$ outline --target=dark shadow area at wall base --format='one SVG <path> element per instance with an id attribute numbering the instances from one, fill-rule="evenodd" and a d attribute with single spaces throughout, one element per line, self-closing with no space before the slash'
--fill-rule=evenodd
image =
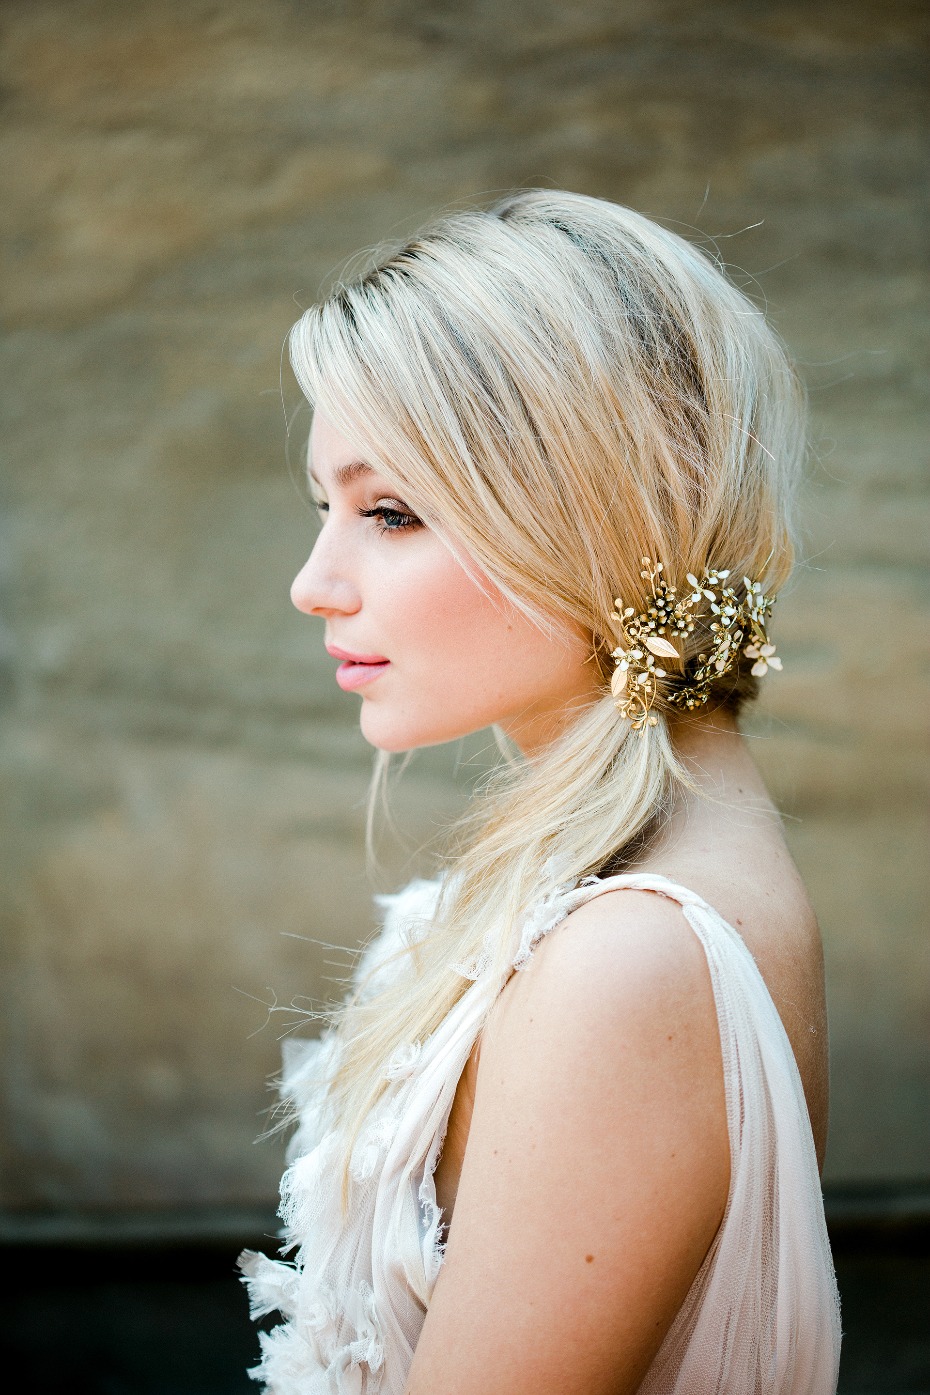
<path id="1" fill-rule="evenodd" d="M 257 1358 L 256 1334 L 248 1318 L 244 1293 L 233 1275 L 234 1253 L 199 1246 L 194 1250 L 52 1250 L 43 1255 L 7 1256 L 6 1275 L 16 1274 L 17 1297 L 7 1302 L 0 1335 L 0 1361 L 18 1395 L 187 1395 L 258 1395 L 260 1387 L 248 1378 L 247 1369 Z"/>
<path id="2" fill-rule="evenodd" d="M 235 1269 L 236 1255 L 244 1246 L 275 1252 L 275 1220 L 265 1212 L 199 1212 L 161 1214 L 0 1217 L 0 1252 L 8 1294 L 0 1309 L 0 1367 L 18 1395 L 258 1395 L 259 1388 L 245 1373 L 258 1357 L 257 1337 Z M 840 1395 L 930 1395 L 930 1193 L 924 1188 L 860 1189 L 828 1191 L 827 1210 L 843 1307 L 844 1346 Z"/>

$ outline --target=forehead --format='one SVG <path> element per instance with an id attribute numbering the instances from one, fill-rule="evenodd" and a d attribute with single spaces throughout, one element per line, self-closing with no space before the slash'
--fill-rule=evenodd
<path id="1" fill-rule="evenodd" d="M 374 474 L 373 468 L 359 456 L 357 449 L 320 413 L 316 412 L 313 419 L 307 453 L 307 470 L 310 478 L 318 483 L 331 482 L 344 487 L 366 474 Z"/>

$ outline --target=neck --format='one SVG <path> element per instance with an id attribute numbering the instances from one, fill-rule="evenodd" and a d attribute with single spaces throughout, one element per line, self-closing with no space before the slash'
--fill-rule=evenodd
<path id="1" fill-rule="evenodd" d="M 676 753 L 686 769 L 698 782 L 707 765 L 730 760 L 738 753 L 745 755 L 745 745 L 734 715 L 729 710 L 720 709 L 707 714 L 681 716 L 674 721 L 669 730 Z"/>
<path id="2" fill-rule="evenodd" d="M 691 782 L 691 788 L 680 788 L 651 852 L 678 844 L 682 838 L 704 823 L 706 816 L 711 812 L 720 825 L 745 825 L 746 819 L 768 821 L 778 817 L 760 773 L 732 714 L 718 710 L 705 716 L 681 718 L 670 731 L 674 749 Z"/>

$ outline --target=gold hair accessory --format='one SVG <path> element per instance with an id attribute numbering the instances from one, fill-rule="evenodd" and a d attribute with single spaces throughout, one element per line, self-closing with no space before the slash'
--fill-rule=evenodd
<path id="1" fill-rule="evenodd" d="M 611 620 L 621 644 L 611 652 L 616 664 L 610 688 L 619 710 L 637 732 L 658 722 L 651 710 L 656 697 L 658 680 L 670 676 L 656 661 L 667 658 L 682 663 L 684 642 L 700 620 L 713 615 L 708 627 L 713 640 L 708 652 L 699 654 L 691 672 L 667 695 L 669 704 L 691 710 L 707 702 L 713 682 L 734 668 L 741 653 L 754 660 L 751 673 L 762 677 L 769 668 L 780 670 L 782 665 L 767 637 L 766 622 L 775 601 L 763 593 L 761 583 L 744 577 L 745 595 L 741 598 L 727 581 L 730 571 L 709 569 L 700 581 L 691 573 L 686 574 L 691 592 L 679 599 L 677 589 L 664 579 L 664 563 L 643 558 L 641 577 L 651 585 L 651 600 L 640 613 L 617 598 Z"/>

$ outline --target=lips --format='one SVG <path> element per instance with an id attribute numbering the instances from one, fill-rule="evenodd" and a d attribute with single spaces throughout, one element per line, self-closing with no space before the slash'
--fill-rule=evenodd
<path id="1" fill-rule="evenodd" d="M 330 656 L 350 663 L 372 665 L 388 663 L 387 659 L 383 656 L 375 654 L 362 654 L 345 650 L 335 645 L 327 643 L 325 647 L 327 652 Z"/>
<path id="2" fill-rule="evenodd" d="M 354 690 L 373 681 L 384 673 L 389 666 L 389 660 L 380 655 L 368 654 L 358 654 L 327 643 L 326 649 L 330 656 L 342 660 L 336 672 L 336 680 L 340 687 L 347 691 Z"/>

